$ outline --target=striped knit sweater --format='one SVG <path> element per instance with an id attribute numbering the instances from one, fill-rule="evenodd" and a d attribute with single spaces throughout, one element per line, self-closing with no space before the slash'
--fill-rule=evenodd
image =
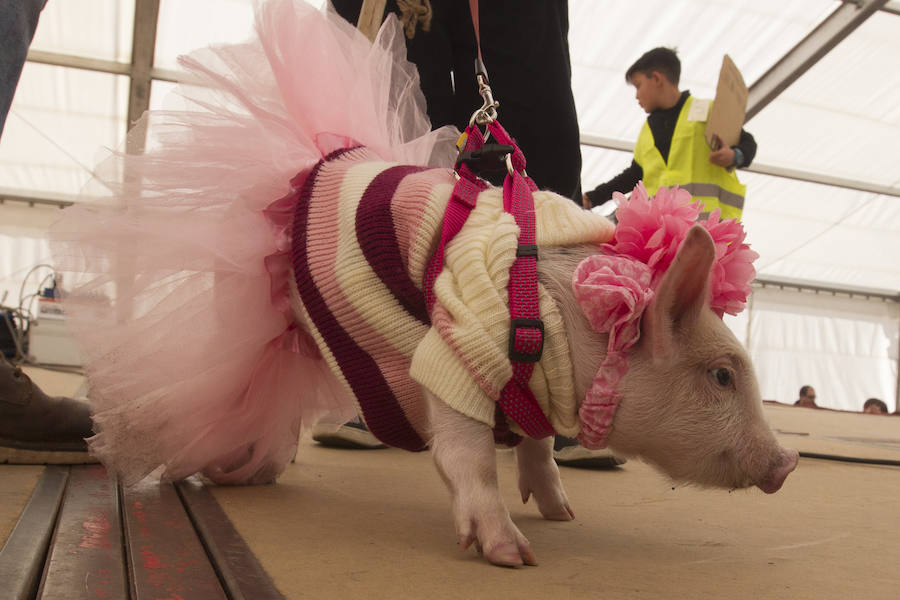
<path id="1" fill-rule="evenodd" d="M 336 152 L 314 168 L 297 196 L 292 235 L 292 261 L 301 316 L 332 371 L 353 395 L 371 432 L 385 444 L 410 450 L 424 450 L 428 436 L 427 416 L 420 385 L 462 413 L 493 427 L 497 397 L 513 372 L 506 351 L 509 327 L 506 287 L 517 244 L 518 229 L 512 216 L 502 210 L 502 190 L 494 187 L 482 192 L 465 226 L 445 249 L 444 269 L 433 285 L 437 300 L 430 315 L 426 312 L 422 283 L 426 267 L 440 237 L 442 217 L 456 180 L 451 170 L 386 164 L 365 147 Z M 574 436 L 580 431 L 567 341 L 562 320 L 549 294 L 540 287 L 540 311 L 545 324 L 544 351 L 529 384 L 543 411 L 559 433 Z M 549 192 L 535 193 L 538 246 L 605 242 L 611 238 L 613 225 L 604 218 L 582 210 L 569 200 Z"/>

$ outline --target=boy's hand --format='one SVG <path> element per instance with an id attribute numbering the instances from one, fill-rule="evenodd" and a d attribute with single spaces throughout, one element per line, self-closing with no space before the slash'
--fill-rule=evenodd
<path id="1" fill-rule="evenodd" d="M 724 168 L 728 168 L 732 166 L 734 162 L 734 151 L 731 147 L 724 145 L 721 139 L 718 135 L 714 135 L 713 140 L 713 147 L 718 148 L 710 153 L 709 160 L 711 163 Z"/>

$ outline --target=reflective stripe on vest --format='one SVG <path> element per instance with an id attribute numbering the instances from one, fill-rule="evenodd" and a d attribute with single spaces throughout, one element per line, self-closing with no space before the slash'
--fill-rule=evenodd
<path id="1" fill-rule="evenodd" d="M 694 97 L 688 97 L 683 106 L 675 126 L 667 162 L 663 160 L 654 140 L 649 124 L 645 121 L 634 150 L 635 161 L 643 168 L 643 181 L 649 195 L 655 195 L 660 187 L 677 185 L 688 191 L 695 199 L 704 202 L 703 212 L 708 213 L 720 207 L 723 219 L 732 218 L 741 219 L 746 187 L 739 182 L 734 171 L 730 171 L 709 162 L 710 149 L 705 140 L 706 121 L 689 121 L 687 117 Z"/>

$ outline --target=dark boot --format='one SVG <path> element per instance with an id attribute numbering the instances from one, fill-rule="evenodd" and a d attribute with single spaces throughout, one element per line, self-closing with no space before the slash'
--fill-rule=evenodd
<path id="1" fill-rule="evenodd" d="M 557 465 L 591 469 L 613 469 L 625 463 L 627 459 L 614 455 L 609 449 L 593 450 L 582 447 L 577 439 L 569 438 L 559 435 L 555 435 L 553 455 Z"/>
<path id="2" fill-rule="evenodd" d="M 87 446 L 84 438 L 93 436 L 90 408 L 87 403 L 67 397 L 49 397 L 23 372 L 0 356 L 0 447 L 42 452 L 86 452 Z"/>

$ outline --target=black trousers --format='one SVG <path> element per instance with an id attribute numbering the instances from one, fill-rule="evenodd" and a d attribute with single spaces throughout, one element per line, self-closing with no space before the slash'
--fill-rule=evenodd
<path id="1" fill-rule="evenodd" d="M 499 101 L 499 120 L 520 146 L 527 160 L 527 172 L 541 189 L 548 189 L 568 197 L 581 204 L 581 156 L 577 118 L 571 86 L 571 70 L 568 46 L 568 8 L 566 0 L 488 0 L 479 3 L 479 22 L 482 53 L 495 99 Z M 418 27 L 413 38 L 407 38 L 408 59 L 417 65 L 432 127 L 454 124 L 461 129 L 467 126 L 472 113 L 482 104 L 474 74 L 476 51 L 475 35 L 468 4 L 465 0 L 430 0 L 433 13 L 428 32 Z M 357 22 L 363 0 L 331 0 L 338 13 L 353 24 Z M 395 0 L 387 0 L 386 12 L 400 13 Z"/>

